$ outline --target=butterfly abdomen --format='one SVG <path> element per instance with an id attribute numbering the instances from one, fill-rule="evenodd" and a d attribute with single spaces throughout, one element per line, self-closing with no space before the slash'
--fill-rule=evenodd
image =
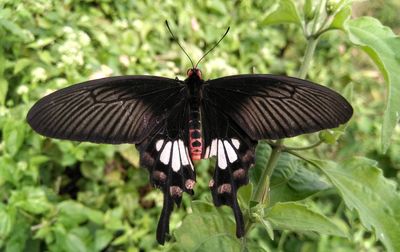
<path id="1" fill-rule="evenodd" d="M 201 123 L 201 115 L 199 110 L 194 110 L 199 108 L 191 108 L 191 111 L 189 119 L 189 141 L 190 153 L 192 160 L 200 160 L 202 155 L 202 147 L 203 140 L 202 142 Z"/>
<path id="2" fill-rule="evenodd" d="M 188 128 L 189 126 L 189 146 L 191 158 L 193 160 L 201 160 L 203 151 L 203 146 L 201 126 L 201 119 L 200 106 L 202 98 L 202 87 L 204 82 L 201 78 L 201 74 L 200 70 L 196 69 L 190 69 L 188 72 L 188 78 L 186 82 L 188 88 L 189 106 L 190 110 L 189 121 Z"/>

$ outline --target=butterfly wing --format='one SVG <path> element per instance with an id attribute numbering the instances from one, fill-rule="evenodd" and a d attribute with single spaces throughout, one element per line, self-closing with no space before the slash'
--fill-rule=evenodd
<path id="1" fill-rule="evenodd" d="M 146 167 L 149 171 L 151 183 L 162 190 L 164 195 L 164 201 L 162 210 L 157 229 L 157 239 L 160 244 L 164 244 L 166 234 L 169 233 L 169 219 L 175 202 L 179 207 L 182 197 L 182 193 L 186 192 L 192 195 L 196 178 L 193 164 L 190 157 L 188 147 L 188 132 L 189 112 L 187 99 L 179 100 L 176 105 L 172 107 L 165 119 L 149 136 L 149 137 L 139 144 L 137 146 L 140 151 L 141 161 L 141 165 Z"/>
<path id="2" fill-rule="evenodd" d="M 27 116 L 27 121 L 34 130 L 43 135 L 54 138 L 101 143 L 139 143 L 149 135 L 165 117 L 167 113 L 184 94 L 182 91 L 184 87 L 181 81 L 166 78 L 150 76 L 119 76 L 93 80 L 71 86 L 57 91 L 39 100 L 30 110 Z"/>
<path id="3" fill-rule="evenodd" d="M 248 170 L 254 163 L 254 158 L 255 148 L 257 141 L 252 140 L 235 121 L 231 118 L 214 103 L 205 96 L 202 105 L 202 113 L 203 133 L 205 150 L 203 158 L 207 158 L 216 156 L 216 166 L 213 177 L 209 184 L 212 194 L 215 206 L 226 205 L 230 206 L 233 210 L 236 222 L 236 233 L 237 237 L 243 237 L 245 228 L 243 218 L 237 199 L 237 191 L 239 187 L 248 183 Z"/>
<path id="4" fill-rule="evenodd" d="M 244 223 L 241 211 L 238 205 L 236 193 L 240 186 L 248 183 L 248 170 L 254 162 L 255 148 L 258 139 L 276 139 L 294 136 L 305 133 L 309 133 L 328 128 L 332 128 L 348 121 L 352 114 L 352 107 L 342 96 L 327 88 L 307 81 L 290 77 L 267 75 L 239 75 L 210 80 L 205 84 L 203 92 L 203 102 L 202 106 L 205 149 L 204 158 L 216 156 L 216 167 L 210 185 L 215 206 L 226 205 L 232 207 L 235 216 L 237 228 L 236 235 L 241 238 L 244 234 Z"/>
<path id="5" fill-rule="evenodd" d="M 330 89 L 320 85 L 304 80 L 291 77 L 270 75 L 236 75 L 210 80 L 204 88 L 204 92 L 208 97 L 217 107 L 231 118 L 254 140 L 265 139 L 278 139 L 288 137 L 292 137 L 301 134 L 310 133 L 329 128 L 334 128 L 346 122 L 351 118 L 353 110 L 351 106 L 342 96 Z"/>

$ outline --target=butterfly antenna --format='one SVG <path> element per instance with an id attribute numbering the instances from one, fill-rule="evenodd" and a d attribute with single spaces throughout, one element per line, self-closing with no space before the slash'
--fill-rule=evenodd
<path id="1" fill-rule="evenodd" d="M 167 20 L 165 20 L 165 25 L 166 23 L 167 28 L 171 35 L 174 41 L 175 40 L 176 42 L 182 50 L 186 55 L 190 61 L 193 68 L 195 68 L 194 64 L 192 60 L 188 54 L 185 50 L 181 45 L 172 32 L 169 25 Z"/>
<path id="2" fill-rule="evenodd" d="M 195 67 L 196 69 L 198 65 L 213 49 L 217 47 L 220 42 L 222 41 L 229 31 L 230 29 L 230 28 L 229 26 L 224 34 L 215 45 L 204 54 L 196 64 Z"/>

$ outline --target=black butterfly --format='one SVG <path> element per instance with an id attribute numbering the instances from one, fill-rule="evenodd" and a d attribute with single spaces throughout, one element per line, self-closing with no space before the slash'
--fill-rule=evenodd
<path id="1" fill-rule="evenodd" d="M 248 183 L 248 170 L 254 163 L 255 147 L 259 139 L 279 139 L 336 127 L 348 121 L 352 115 L 352 107 L 341 95 L 327 88 L 305 80 L 283 76 L 255 74 L 229 76 L 212 80 L 204 81 L 197 65 L 187 71 L 188 78 L 184 81 L 154 76 L 128 76 L 112 77 L 89 81 L 59 90 L 41 99 L 32 107 L 27 116 L 27 121 L 35 131 L 45 136 L 62 139 L 114 144 L 129 143 L 135 144 L 140 151 L 141 165 L 148 169 L 151 183 L 162 190 L 164 195 L 163 208 L 157 230 L 157 239 L 160 244 L 165 243 L 165 236 L 169 231 L 169 218 L 175 204 L 180 205 L 183 191 L 192 194 L 196 178 L 193 160 L 216 156 L 216 168 L 209 184 L 215 206 L 226 205 L 232 207 L 236 221 L 236 235 L 241 238 L 244 234 L 244 221 L 236 198 L 239 187 Z"/>

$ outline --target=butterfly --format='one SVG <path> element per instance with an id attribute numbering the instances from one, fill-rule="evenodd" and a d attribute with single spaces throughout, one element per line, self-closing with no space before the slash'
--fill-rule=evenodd
<path id="1" fill-rule="evenodd" d="M 175 205 L 180 205 L 184 191 L 192 196 L 196 180 L 194 161 L 207 158 L 215 157 L 216 163 L 213 176 L 209 183 L 215 206 L 227 205 L 231 207 L 236 221 L 236 235 L 241 238 L 244 234 L 244 219 L 237 200 L 238 189 L 249 182 L 248 173 L 255 160 L 255 148 L 259 139 L 279 139 L 336 127 L 346 122 L 351 118 L 353 111 L 351 105 L 341 95 L 326 87 L 301 79 L 285 76 L 261 74 L 248 74 L 229 76 L 205 81 L 197 65 L 193 65 L 187 72 L 187 78 L 183 80 L 153 76 L 138 75 L 111 77 L 88 81 L 59 90 L 40 99 L 28 112 L 27 122 L 39 134 L 54 138 L 98 143 L 117 144 L 128 143 L 135 144 L 140 153 L 140 164 L 148 169 L 151 183 L 163 192 L 163 206 L 157 228 L 157 241 L 163 245 L 169 230 L 169 219 Z"/>

